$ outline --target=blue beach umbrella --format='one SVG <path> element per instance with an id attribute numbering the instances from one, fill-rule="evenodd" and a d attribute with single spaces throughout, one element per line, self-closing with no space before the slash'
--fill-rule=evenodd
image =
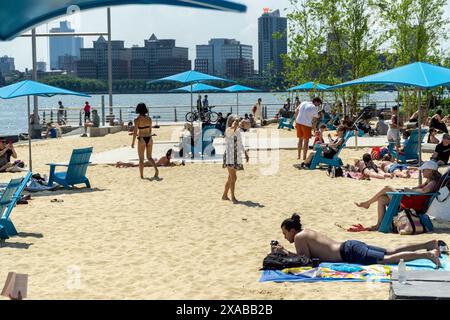
<path id="1" fill-rule="evenodd" d="M 190 92 L 196 93 L 200 93 L 221 92 L 226 92 L 225 90 L 217 87 L 201 83 L 196 83 L 191 86 L 187 86 L 171 90 L 170 92 L 179 92 L 192 93 Z"/>
<path id="2" fill-rule="evenodd" d="M 147 82 L 150 83 L 169 82 L 190 83 L 194 83 L 212 81 L 235 82 L 230 80 L 229 80 L 218 77 L 203 73 L 191 70 L 170 76 Z"/>
<path id="3" fill-rule="evenodd" d="M 57 95 L 69 95 L 87 97 L 91 97 L 89 95 L 51 86 L 41 83 L 30 80 L 26 80 L 11 85 L 0 88 L 0 98 L 5 99 L 10 99 L 27 96 L 28 108 L 28 118 L 29 152 L 29 159 L 30 171 L 32 171 L 31 139 L 30 112 L 30 96 L 51 97 Z"/>
<path id="4" fill-rule="evenodd" d="M 192 71 L 188 71 L 170 76 L 155 80 L 147 82 L 151 84 L 153 83 L 168 82 L 175 82 L 187 84 L 190 84 L 191 87 L 196 83 L 212 81 L 235 82 L 231 80 L 225 79 L 218 77 L 195 71 L 191 70 Z M 191 92 L 191 113 L 193 109 L 193 90 L 192 88 L 187 92 Z"/>
<path id="5" fill-rule="evenodd" d="M 320 91 L 324 91 L 329 90 L 329 89 L 331 86 L 323 84 L 311 82 L 307 82 L 305 83 L 288 89 L 288 91 L 311 91 L 315 90 Z"/>
<path id="6" fill-rule="evenodd" d="M 418 88 L 418 105 L 419 117 L 418 121 L 419 127 L 418 135 L 419 143 L 419 163 L 422 159 L 421 154 L 422 149 L 421 144 L 422 139 L 421 134 L 421 90 L 425 89 L 429 89 L 450 84 L 450 69 L 443 67 L 421 62 L 417 62 L 386 71 L 347 82 L 331 87 L 331 89 L 336 89 L 349 86 L 360 85 L 383 85 L 387 84 L 401 86 L 413 87 Z M 422 175 L 419 175 L 421 184 Z"/>
<path id="7" fill-rule="evenodd" d="M 236 84 L 236 85 L 231 86 L 223 89 L 226 91 L 232 93 L 236 93 L 237 99 L 237 115 L 239 115 L 239 93 L 250 92 L 255 92 L 260 91 L 260 90 Z"/>
<path id="8" fill-rule="evenodd" d="M 85 10 L 103 7 L 108 7 L 122 5 L 143 4 L 141 5 L 153 4 L 201 8 L 233 12 L 246 12 L 246 6 L 238 3 L 222 0 L 122 0 L 22 0 L 4 0 L 0 2 L 0 40 L 9 40 L 26 31 L 36 26 L 53 19 L 81 10 Z"/>

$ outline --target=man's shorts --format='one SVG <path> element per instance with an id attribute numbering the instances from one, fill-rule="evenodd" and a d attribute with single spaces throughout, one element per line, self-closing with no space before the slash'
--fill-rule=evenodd
<path id="1" fill-rule="evenodd" d="M 350 240 L 345 242 L 341 245 L 340 252 L 341 257 L 344 262 L 357 264 L 366 265 L 378 264 L 382 262 L 386 253 L 385 249 L 373 246 L 368 245 L 362 242 L 354 240 Z"/>
<path id="2" fill-rule="evenodd" d="M 312 134 L 311 135 L 312 129 L 313 128 L 296 123 L 296 126 L 297 138 L 305 140 L 309 140 L 311 138 Z"/>

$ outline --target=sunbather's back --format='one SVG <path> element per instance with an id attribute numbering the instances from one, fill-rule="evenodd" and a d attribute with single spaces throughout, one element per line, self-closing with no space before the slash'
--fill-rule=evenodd
<path id="1" fill-rule="evenodd" d="M 325 235 L 310 229 L 305 229 L 296 235 L 295 239 L 295 243 L 299 242 L 306 243 L 309 249 L 311 258 L 318 258 L 322 261 L 333 262 L 338 262 L 342 261 L 340 254 L 340 248 L 342 243 L 334 240 L 330 238 Z"/>

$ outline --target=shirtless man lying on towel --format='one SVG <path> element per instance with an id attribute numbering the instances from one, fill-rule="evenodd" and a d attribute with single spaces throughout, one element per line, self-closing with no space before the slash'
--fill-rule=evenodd
<path id="1" fill-rule="evenodd" d="M 394 249 L 386 249 L 368 245 L 362 242 L 354 240 L 350 240 L 343 242 L 338 242 L 324 235 L 309 229 L 302 229 L 299 214 L 293 214 L 293 216 L 283 221 L 281 225 L 282 232 L 286 240 L 295 244 L 296 254 L 300 255 L 304 255 L 310 258 L 317 258 L 325 262 L 342 262 L 359 264 L 363 265 L 380 264 L 397 264 L 402 258 L 405 262 L 417 259 L 429 259 L 435 264 L 437 268 L 440 267 L 439 252 L 439 242 L 435 240 L 419 244 L 412 245 L 408 245 Z M 272 253 L 291 253 L 279 245 L 272 246 Z"/>

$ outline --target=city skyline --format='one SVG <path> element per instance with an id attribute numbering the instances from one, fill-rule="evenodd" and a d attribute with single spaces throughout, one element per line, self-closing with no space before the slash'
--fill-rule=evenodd
<path id="1" fill-rule="evenodd" d="M 196 56 L 196 45 L 206 43 L 213 38 L 231 38 L 252 46 L 255 50 L 258 46 L 258 18 L 263 12 L 263 8 L 269 8 L 273 10 L 279 9 L 283 17 L 287 14 L 284 9 L 289 6 L 289 0 L 270 0 L 263 2 L 256 0 L 239 1 L 248 6 L 248 12 L 243 14 L 196 9 L 190 9 L 159 5 L 132 5 L 112 8 L 112 40 L 125 40 L 125 46 L 130 47 L 141 43 L 143 39 L 148 39 L 151 34 L 158 34 L 158 38 L 165 39 L 175 39 L 180 47 L 187 47 L 189 51 L 189 59 L 194 60 Z M 37 28 L 37 32 L 45 32 L 58 25 L 61 20 L 70 20 L 73 28 L 80 32 L 106 32 L 106 8 L 81 12 L 80 17 L 63 17 L 52 21 Z M 31 69 L 31 40 L 27 38 L 17 38 L 9 42 L 0 42 L 0 56 L 7 55 L 15 58 L 16 69 L 20 70 Z M 37 61 L 45 61 L 49 65 L 48 39 L 38 39 L 37 44 Z M 90 48 L 91 44 L 97 37 L 84 37 L 85 47 Z M 254 52 L 255 66 L 258 66 L 258 55 Z"/>

